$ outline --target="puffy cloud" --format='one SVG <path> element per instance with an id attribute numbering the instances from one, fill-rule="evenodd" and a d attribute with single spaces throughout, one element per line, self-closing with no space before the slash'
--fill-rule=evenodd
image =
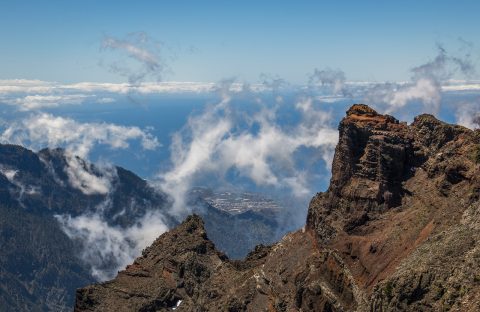
<path id="1" fill-rule="evenodd" d="M 108 146 L 113 149 L 124 149 L 129 147 L 129 141 L 134 140 L 139 140 L 143 148 L 149 150 L 156 149 L 159 145 L 158 140 L 148 132 L 137 127 L 132 127 L 122 126 L 110 123 L 81 123 L 69 118 L 60 117 L 45 113 L 39 113 L 17 121 L 12 122 L 3 132 L 0 137 L 0 141 L 28 146 L 34 149 L 38 149 L 46 146 L 51 147 L 57 147 L 61 146 L 65 147 L 75 155 L 86 158 L 94 145 L 99 144 Z"/>
<path id="2" fill-rule="evenodd" d="M 222 101 L 215 105 L 207 107 L 202 114 L 190 117 L 186 126 L 174 135 L 171 151 L 172 169 L 160 174 L 161 187 L 174 198 L 174 213 L 180 214 L 185 212 L 185 195 L 196 179 L 210 175 L 222 182 L 230 170 L 235 170 L 240 176 L 248 179 L 257 185 L 287 190 L 291 195 L 303 198 L 312 191 L 309 185 L 311 177 L 305 170 L 300 176 L 301 169 L 295 159 L 296 152 L 303 148 L 310 148 L 319 151 L 329 167 L 334 148 L 338 140 L 338 131 L 330 126 L 331 118 L 330 114 L 315 107 L 314 99 L 308 97 L 300 99 L 294 109 L 300 116 L 300 120 L 294 125 L 282 124 L 279 120 L 277 102 L 270 106 L 254 95 L 252 100 L 257 104 L 254 112 L 245 113 L 243 106 L 238 106 L 231 104 L 235 94 L 230 94 L 228 84 L 226 88 L 219 88 L 223 93 Z"/>
<path id="3" fill-rule="evenodd" d="M 457 73 L 459 73 L 468 77 L 472 75 L 475 71 L 474 66 L 470 58 L 470 54 L 468 53 L 461 57 L 449 55 L 446 50 L 441 44 L 437 44 L 438 55 L 431 61 L 413 68 L 412 71 L 414 80 L 422 79 L 431 79 L 437 81 L 446 81 L 452 77 Z"/>
<path id="4" fill-rule="evenodd" d="M 379 84 L 372 86 L 366 95 L 366 101 L 378 104 L 387 104 L 386 112 L 391 113 L 400 109 L 410 102 L 416 100 L 422 102 L 424 106 L 424 111 L 438 114 L 442 97 L 442 85 L 449 84 L 449 80 L 456 75 L 470 76 L 474 71 L 474 67 L 471 61 L 468 53 L 462 57 L 452 56 L 440 45 L 438 45 L 438 54 L 433 60 L 412 69 L 412 79 L 408 82 L 401 84 L 389 83 Z M 466 86 L 458 85 L 456 86 L 451 86 L 450 90 L 462 89 Z"/>
<path id="5" fill-rule="evenodd" d="M 47 147 L 66 147 L 66 152 L 65 156 L 67 165 L 65 169 L 70 185 L 88 195 L 95 194 L 107 194 L 111 188 L 111 181 L 116 177 L 116 172 L 111 166 L 107 165 L 93 167 L 77 156 L 87 159 L 90 152 L 96 145 L 105 145 L 113 149 L 125 149 L 129 147 L 130 141 L 138 140 L 143 148 L 151 151 L 160 145 L 157 139 L 148 132 L 137 127 L 129 127 L 108 123 L 81 123 L 69 118 L 60 117 L 45 113 L 41 113 L 10 123 L 0 136 L 1 142 L 17 144 L 36 149 Z"/>
<path id="6" fill-rule="evenodd" d="M 438 111 L 441 99 L 441 86 L 435 80 L 423 78 L 414 82 L 405 84 L 380 84 L 372 88 L 367 95 L 367 101 L 376 104 L 386 103 L 387 105 L 385 112 L 390 113 L 397 111 L 405 106 L 412 101 L 416 100 L 421 101 L 429 112 L 436 112 Z"/>

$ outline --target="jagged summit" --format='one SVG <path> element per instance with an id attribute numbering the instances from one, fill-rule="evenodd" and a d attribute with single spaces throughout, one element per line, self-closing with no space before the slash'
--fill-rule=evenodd
<path id="1" fill-rule="evenodd" d="M 78 290 L 76 311 L 169 311 L 174 308 L 180 311 L 442 311 L 450 310 L 469 311 L 480 310 L 480 260 L 480 136 L 475 131 L 442 122 L 429 115 L 419 115 L 411 125 L 378 113 L 363 103 L 351 106 L 339 127 L 340 135 L 333 162 L 331 182 L 327 192 L 317 194 L 310 203 L 305 229 L 285 236 L 282 240 L 270 247 L 259 247 L 243 261 L 231 261 L 216 251 L 205 236 L 189 234 L 188 229 L 195 225 L 193 233 L 202 233 L 198 217 L 192 217 L 179 227 L 161 236 L 133 265 L 143 272 L 132 277 L 130 267 L 110 282 Z"/>
<path id="2" fill-rule="evenodd" d="M 388 115 L 382 115 L 378 113 L 372 108 L 365 104 L 353 104 L 350 108 L 346 113 L 346 120 L 355 121 L 384 124 L 385 123 L 393 123 L 397 124 L 399 121 L 392 116 Z"/>
<path id="3" fill-rule="evenodd" d="M 347 110 L 346 114 L 347 116 L 356 115 L 363 115 L 367 116 L 374 117 L 379 115 L 374 109 L 365 104 L 354 104 Z"/>

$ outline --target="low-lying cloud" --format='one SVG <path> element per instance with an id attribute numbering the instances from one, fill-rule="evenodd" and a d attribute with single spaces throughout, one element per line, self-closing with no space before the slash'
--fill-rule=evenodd
<path id="1" fill-rule="evenodd" d="M 85 214 L 75 217 L 68 215 L 57 215 L 56 217 L 65 233 L 71 238 L 79 242 L 82 247 L 81 258 L 90 265 L 92 275 L 100 281 L 111 279 L 116 275 L 118 271 L 124 268 L 140 255 L 142 249 L 149 245 L 162 233 L 168 230 L 168 229 L 161 214 L 152 210 L 146 212 L 144 216 L 136 220 L 135 224 L 129 227 L 125 228 L 109 225 L 102 213 L 102 208 L 97 211 L 89 214 Z"/>
<path id="2" fill-rule="evenodd" d="M 109 193 L 112 186 L 112 182 L 116 177 L 116 170 L 114 166 L 108 165 L 96 166 L 94 171 L 93 166 L 77 156 L 73 155 L 68 151 L 66 151 L 65 155 L 67 167 L 63 169 L 67 175 L 70 185 L 87 195 L 100 194 L 105 195 Z"/>

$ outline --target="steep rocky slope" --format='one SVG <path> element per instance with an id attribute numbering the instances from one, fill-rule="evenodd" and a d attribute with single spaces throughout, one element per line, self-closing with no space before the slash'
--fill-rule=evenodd
<path id="1" fill-rule="evenodd" d="M 333 162 L 331 183 L 327 192 L 317 194 L 311 201 L 305 229 L 284 236 L 278 243 L 268 247 L 259 246 L 243 261 L 232 261 L 217 251 L 206 235 L 200 217 L 192 216 L 176 229 L 162 235 L 130 266 L 111 281 L 77 290 L 75 311 L 375 311 L 480 311 L 480 206 L 480 132 L 442 122 L 429 115 L 418 116 L 410 126 L 390 116 L 379 114 L 365 105 L 353 105 L 339 125 L 340 137 Z"/>

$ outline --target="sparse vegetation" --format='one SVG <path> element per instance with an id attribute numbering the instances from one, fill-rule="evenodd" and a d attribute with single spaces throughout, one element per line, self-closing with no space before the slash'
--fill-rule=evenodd
<path id="1" fill-rule="evenodd" d="M 474 152 L 473 156 L 475 163 L 479 164 L 480 162 L 480 145 L 478 145 L 474 148 Z"/>
<path id="2" fill-rule="evenodd" d="M 391 299 L 393 295 L 393 291 L 394 285 L 392 281 L 388 281 L 385 286 L 384 291 L 384 292 L 388 299 Z"/>

